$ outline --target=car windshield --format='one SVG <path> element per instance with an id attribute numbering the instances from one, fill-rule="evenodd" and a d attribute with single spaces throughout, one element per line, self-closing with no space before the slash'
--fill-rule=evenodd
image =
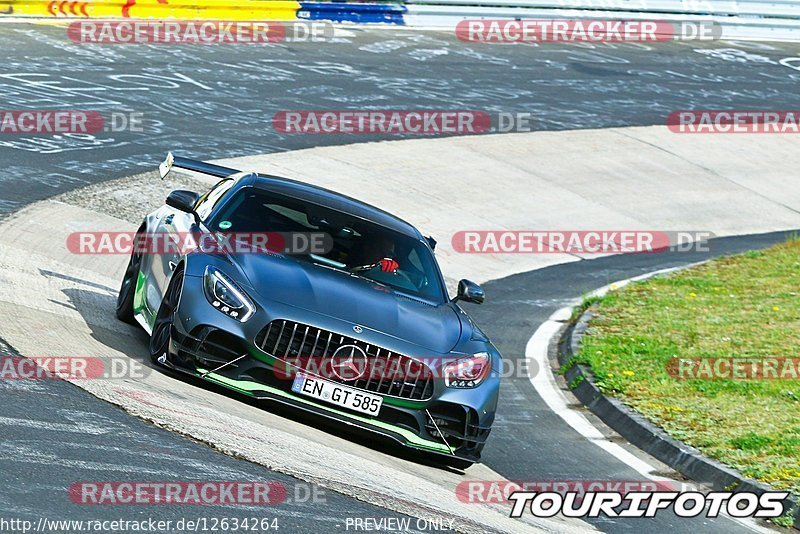
<path id="1" fill-rule="evenodd" d="M 438 268 L 432 253 L 426 244 L 414 238 L 354 216 L 316 204 L 252 187 L 245 187 L 237 192 L 208 223 L 211 230 L 226 232 L 254 232 L 323 233 L 330 237 L 327 241 L 329 250 L 320 253 L 288 252 L 294 258 L 342 271 L 373 281 L 383 287 L 442 303 L 445 294 Z"/>

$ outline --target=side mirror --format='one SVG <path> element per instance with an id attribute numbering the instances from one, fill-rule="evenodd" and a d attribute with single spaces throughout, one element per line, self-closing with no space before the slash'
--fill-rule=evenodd
<path id="1" fill-rule="evenodd" d="M 167 205 L 184 212 L 192 214 L 195 213 L 195 206 L 200 197 L 197 193 L 191 191 L 181 190 L 175 190 L 169 194 L 166 200 Z"/>
<path id="2" fill-rule="evenodd" d="M 465 279 L 459 280 L 458 289 L 458 295 L 453 299 L 453 303 L 459 300 L 478 304 L 482 304 L 485 299 L 485 294 L 483 289 L 477 284 Z"/>

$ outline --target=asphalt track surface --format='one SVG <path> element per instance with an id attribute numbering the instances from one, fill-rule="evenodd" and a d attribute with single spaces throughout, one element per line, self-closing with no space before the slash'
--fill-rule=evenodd
<path id="1" fill-rule="evenodd" d="M 81 186 L 150 169 L 168 148 L 187 156 L 215 158 L 371 140 L 364 136 L 287 136 L 274 132 L 269 120 L 276 111 L 288 109 L 423 108 L 535 112 L 538 130 L 661 124 L 674 109 L 709 108 L 797 108 L 797 45 L 748 43 L 662 44 L 655 48 L 630 45 L 597 46 L 557 45 L 537 48 L 472 46 L 440 33 L 359 31 L 332 44 L 259 47 L 90 47 L 70 44 L 61 27 L 1 24 L 0 43 L 6 57 L 0 68 L 0 103 L 3 109 L 83 109 L 103 112 L 140 111 L 148 118 L 146 132 L 33 138 L 20 136 L 0 136 L 1 212 L 10 213 L 34 201 Z M 141 422 L 66 383 L 4 384 L 0 412 L 3 422 L 0 505 L 4 516 L 118 518 L 121 508 L 74 507 L 64 497 L 64 487 L 83 478 L 87 468 L 109 471 L 107 477 L 132 472 L 205 479 L 264 478 L 265 469 L 212 451 L 206 447 Z M 584 440 L 547 409 L 526 378 L 505 381 L 496 427 L 485 453 L 485 464 L 512 480 L 639 479 L 628 467 Z M 609 282 L 653 270 L 694 262 L 703 256 L 679 253 L 609 257 L 548 268 L 487 283 L 488 304 L 469 309 L 508 359 L 522 358 L 528 338 L 540 323 L 569 300 Z M 295 503 L 274 510 L 293 531 L 312 531 L 331 526 L 326 517 L 397 515 L 329 492 L 327 504 Z M 743 527 L 729 521 L 683 521 L 661 514 L 655 521 L 595 521 L 604 531 L 740 531 Z M 714 242 L 713 255 L 763 246 L 781 240 L 779 234 L 725 239 Z M 152 512 L 160 518 L 200 516 L 196 508 L 164 507 Z M 267 478 L 293 485 L 294 480 L 270 472 Z M 237 515 L 237 511 L 219 510 L 219 515 Z M 78 424 L 88 412 L 90 425 Z M 142 517 L 141 509 L 124 511 Z"/>
<path id="2" fill-rule="evenodd" d="M 259 465 L 233 458 L 201 444 L 146 423 L 66 382 L 57 381 L 1 380 L 0 385 L 0 426 L 2 433 L 0 456 L 0 518 L 26 520 L 37 526 L 40 520 L 53 521 L 41 532 L 80 532 L 75 523 L 56 529 L 57 521 L 123 520 L 134 521 L 172 521 L 172 528 L 177 528 L 180 521 L 194 521 L 209 528 L 218 520 L 257 522 L 257 532 L 345 532 L 345 517 L 393 518 L 410 522 L 413 532 L 416 520 L 265 469 Z M 140 482 L 189 481 L 231 481 L 277 483 L 285 490 L 286 500 L 273 506 L 232 504 L 226 505 L 88 505 L 72 502 L 65 490 L 78 482 L 95 480 Z M 0 340 L 0 356 L 19 356 L 14 350 Z M 262 529 L 261 524 L 270 525 L 276 519 L 279 530 Z M 0 524 L 0 532 L 10 532 L 10 526 Z"/>
<path id="3" fill-rule="evenodd" d="M 538 47 L 464 43 L 444 32 L 352 30 L 351 35 L 324 44 L 184 46 L 172 45 L 80 45 L 70 42 L 63 26 L 0 23 L 0 103 L 4 109 L 77 109 L 100 112 L 108 119 L 111 113 L 144 113 L 144 131 L 54 136 L 0 136 L 0 162 L 4 163 L 0 181 L 4 185 L 0 213 L 13 211 L 26 204 L 82 185 L 152 169 L 169 148 L 187 157 L 220 158 L 390 138 L 401 136 L 280 134 L 273 129 L 271 119 L 277 111 L 312 109 L 435 109 L 533 113 L 537 131 L 663 124 L 670 111 L 689 109 L 796 109 L 800 62 L 800 50 L 796 45 L 737 42 L 707 43 L 609 44 L 553 43 Z"/>

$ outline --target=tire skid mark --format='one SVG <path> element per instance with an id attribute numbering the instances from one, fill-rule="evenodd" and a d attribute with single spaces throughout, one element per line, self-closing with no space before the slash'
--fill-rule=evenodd
<path id="1" fill-rule="evenodd" d="M 47 442 L 42 442 L 39 447 L 34 447 L 17 444 L 16 442 L 5 442 L 0 450 L 0 460 L 55 466 L 92 471 L 106 471 L 110 472 L 146 474 L 172 477 L 177 479 L 181 477 L 182 473 L 176 471 L 154 470 L 140 466 L 64 458 L 47 452 Z"/>
<path id="2" fill-rule="evenodd" d="M 100 427 L 92 423 L 81 421 L 73 422 L 69 424 L 46 421 L 15 418 L 0 416 L 0 425 L 24 427 L 40 430 L 56 432 L 63 432 L 73 434 L 101 435 L 113 432 L 115 429 Z"/>

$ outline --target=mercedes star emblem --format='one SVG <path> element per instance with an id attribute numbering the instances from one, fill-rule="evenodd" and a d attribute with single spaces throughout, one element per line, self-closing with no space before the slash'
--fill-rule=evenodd
<path id="1" fill-rule="evenodd" d="M 367 371 L 367 355 L 362 349 L 354 345 L 341 345 L 334 353 L 331 358 L 331 370 L 334 376 L 343 381 L 353 381 L 363 377 Z"/>

